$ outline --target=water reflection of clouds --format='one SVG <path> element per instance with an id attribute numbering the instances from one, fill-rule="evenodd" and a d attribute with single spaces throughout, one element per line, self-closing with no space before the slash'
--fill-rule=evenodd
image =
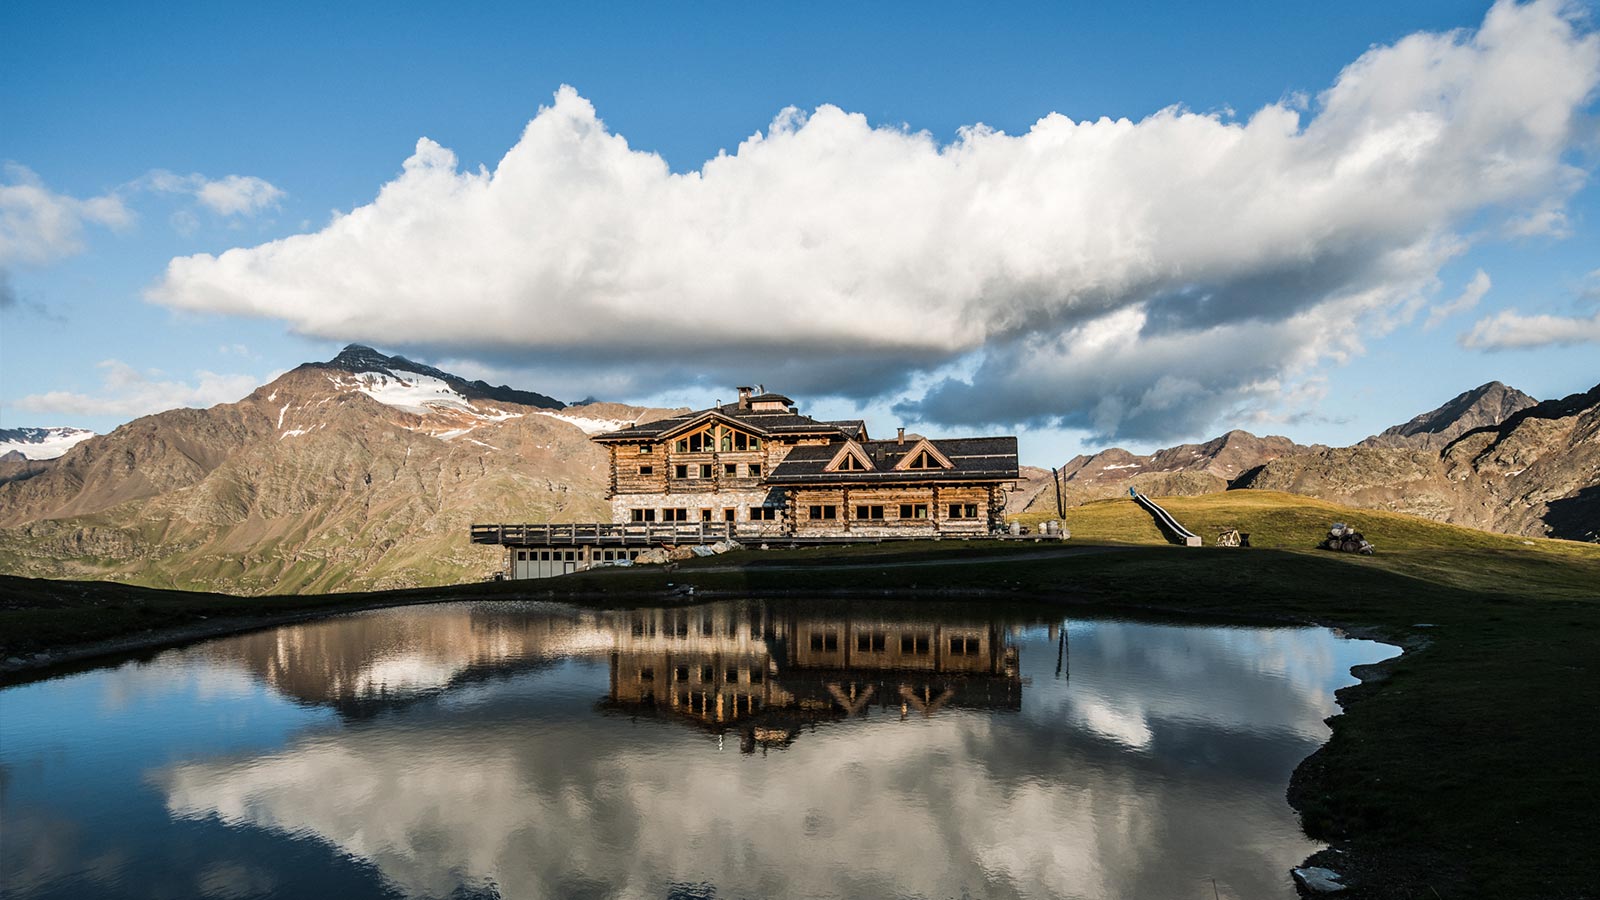
<path id="1" fill-rule="evenodd" d="M 1042 673 L 1055 648 L 1037 636 L 1023 657 L 1038 671 L 1020 716 L 955 712 L 903 721 L 882 712 L 809 731 L 791 749 L 759 759 L 715 752 L 694 732 L 659 723 L 598 718 L 574 725 L 558 715 L 544 722 L 528 708 L 547 673 L 473 687 L 478 704 L 411 710 L 405 728 L 335 730 L 305 736 L 270 756 L 174 765 L 159 775 L 172 815 L 315 836 L 376 866 L 389 883 L 408 895 L 432 897 L 493 884 L 505 896 L 563 896 L 583 885 L 609 896 L 661 895 L 671 882 L 714 884 L 720 895 L 886 896 L 950 895 L 1091 897 L 1189 895 L 1214 876 L 1226 897 L 1286 892 L 1283 870 L 1310 850 L 1281 796 L 1290 766 L 1320 739 L 1339 656 L 1326 632 L 1186 628 L 1102 622 L 1073 630 L 1068 680 L 1055 682 Z M 1129 763 L 1115 748 L 1149 751 L 1154 744 L 1204 748 L 1192 758 Z"/>
<path id="2" fill-rule="evenodd" d="M 1284 869 L 1311 851 L 1282 796 L 1290 768 L 1324 738 L 1331 686 L 1348 680 L 1347 667 L 1385 654 L 1311 629 L 1224 629 L 1104 621 L 1071 623 L 1066 679 L 1052 678 L 1058 645 L 1043 627 L 994 621 L 966 610 L 850 606 L 843 620 L 805 606 L 728 605 L 614 614 L 518 604 L 447 605 L 368 614 L 251 634 L 164 654 L 150 664 L 86 673 L 48 689 L 5 698 L 41 708 L 53 699 L 76 722 L 65 739 L 76 759 L 98 759 L 89 737 L 99 727 L 106 753 L 123 752 L 162 805 L 150 811 L 189 836 L 171 843 L 159 836 L 131 867 L 108 836 L 66 818 L 49 829 L 29 826 L 36 805 L 6 804 L 8 836 L 21 835 L 27 852 L 6 851 L 6 883 L 60 890 L 60 877 L 81 859 L 100 858 L 127 885 L 174 854 L 165 873 L 179 893 L 226 898 L 318 884 L 288 867 L 284 847 L 296 847 L 298 866 L 332 866 L 349 858 L 367 866 L 344 878 L 380 873 L 372 892 L 413 896 L 663 896 L 675 885 L 703 885 L 719 896 L 1223 897 L 1288 896 Z M 836 709 L 785 720 L 794 738 L 761 756 L 706 734 L 730 725 L 669 710 L 617 703 L 617 679 L 654 664 L 661 679 L 699 653 L 720 673 L 728 660 L 761 661 L 774 702 L 830 696 L 833 680 L 865 679 L 877 698 L 849 716 Z M 889 653 L 927 615 L 935 647 L 977 640 L 989 667 L 878 673 L 807 641 L 844 621 L 841 644 L 887 629 Z M 950 703 L 924 718 L 914 708 L 903 719 L 896 685 L 959 682 Z M 218 741 L 218 725 L 272 708 L 270 726 Z M 139 739 L 127 744 L 117 729 L 138 729 Z M 249 845 L 277 848 L 261 855 L 238 852 Z"/>

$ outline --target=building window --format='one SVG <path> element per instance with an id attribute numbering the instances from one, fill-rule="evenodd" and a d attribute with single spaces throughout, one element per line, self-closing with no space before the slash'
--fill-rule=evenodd
<path id="1" fill-rule="evenodd" d="M 638 475 L 645 476 L 653 475 L 653 466 L 649 465 L 642 465 L 638 467 Z"/>
<path id="2" fill-rule="evenodd" d="M 699 477 L 702 478 L 708 479 L 713 477 L 713 465 L 709 463 L 704 463 L 699 465 L 698 470 Z"/>
<path id="3" fill-rule="evenodd" d="M 969 504 L 951 504 L 949 507 L 949 518 L 954 519 L 973 519 L 977 518 L 977 504 L 967 503 Z"/>
<path id="4" fill-rule="evenodd" d="M 916 458 L 906 467 L 915 470 L 922 470 L 942 468 L 936 460 L 925 450 L 918 454 Z"/>
<path id="5" fill-rule="evenodd" d="M 700 673 L 702 683 L 708 683 L 713 682 L 715 677 L 713 667 L 709 665 L 702 665 Z"/>
<path id="6" fill-rule="evenodd" d="M 837 505 L 830 505 L 814 504 L 809 507 L 810 518 L 814 520 L 835 520 L 837 517 Z"/>
<path id="7" fill-rule="evenodd" d="M 900 519 L 928 519 L 928 504 L 900 504 Z"/>
<path id="8" fill-rule="evenodd" d="M 649 444 L 644 444 L 639 447 L 638 453 L 642 455 L 649 455 L 653 454 L 653 445 Z"/>
<path id="9" fill-rule="evenodd" d="M 702 508 L 700 511 L 700 520 L 703 522 L 708 522 L 712 521 L 713 510 L 709 508 Z"/>
<path id="10" fill-rule="evenodd" d="M 979 639 L 972 637 L 951 637 L 950 642 L 950 655 L 975 655 L 979 653 Z"/>
<path id="11" fill-rule="evenodd" d="M 678 665 L 674 671 L 674 679 L 678 682 L 686 682 L 689 678 L 689 667 L 686 665 Z"/>
<path id="12" fill-rule="evenodd" d="M 857 645 L 858 651 L 867 652 L 880 652 L 886 650 L 886 634 L 882 632 L 869 633 L 863 632 L 858 634 Z"/>
<path id="13" fill-rule="evenodd" d="M 684 508 L 665 508 L 661 510 L 663 522 L 684 522 L 688 521 L 688 510 Z"/>
<path id="14" fill-rule="evenodd" d="M 834 652 L 838 650 L 839 644 L 837 632 L 814 633 L 810 634 L 810 648 L 814 651 Z"/>
<path id="15" fill-rule="evenodd" d="M 759 463 L 752 463 L 748 465 L 748 470 L 749 476 L 753 478 L 762 476 L 762 465 Z"/>
<path id="16" fill-rule="evenodd" d="M 688 476 L 689 468 L 687 464 L 677 464 L 674 468 L 675 477 L 679 479 L 686 479 Z"/>
<path id="17" fill-rule="evenodd" d="M 656 511 L 653 509 L 643 509 L 635 508 L 630 511 L 632 521 L 636 523 L 656 522 Z"/>
<path id="18" fill-rule="evenodd" d="M 730 667 L 725 669 L 725 682 L 729 684 L 737 684 L 739 681 L 739 672 L 737 668 Z"/>
<path id="19" fill-rule="evenodd" d="M 865 471 L 867 468 L 859 459 L 852 454 L 847 454 L 842 460 L 837 468 L 837 471 Z"/>
<path id="20" fill-rule="evenodd" d="M 723 473 L 725 477 L 736 477 L 738 468 L 736 463 L 726 463 L 723 467 Z"/>
<path id="21" fill-rule="evenodd" d="M 856 508 L 856 519 L 861 520 L 880 520 L 885 519 L 884 506 L 880 505 L 858 505 Z"/>
<path id="22" fill-rule="evenodd" d="M 731 523 L 736 521 L 736 508 L 723 508 L 723 521 Z"/>
<path id="23" fill-rule="evenodd" d="M 777 511 L 776 507 L 763 506 L 759 507 L 751 507 L 749 511 L 751 521 L 775 521 L 777 518 Z"/>
<path id="24" fill-rule="evenodd" d="M 902 654 L 927 655 L 931 649 L 930 635 L 924 633 L 920 634 L 904 633 L 901 636 L 900 648 Z"/>

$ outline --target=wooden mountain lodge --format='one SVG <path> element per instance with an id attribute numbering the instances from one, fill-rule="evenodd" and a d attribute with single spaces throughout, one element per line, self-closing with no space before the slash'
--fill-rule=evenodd
<path id="1" fill-rule="evenodd" d="M 861 420 L 822 421 L 802 415 L 788 397 L 740 386 L 737 402 L 678 415 L 591 437 L 610 453 L 608 492 L 613 521 L 608 524 L 550 525 L 473 525 L 472 541 L 508 547 L 511 577 L 544 577 L 638 556 L 642 550 L 732 539 L 792 543 L 843 543 L 892 539 L 1001 536 L 1006 496 L 1018 477 L 1017 441 L 1014 436 L 934 439 L 899 433 L 892 439 L 872 440 Z"/>

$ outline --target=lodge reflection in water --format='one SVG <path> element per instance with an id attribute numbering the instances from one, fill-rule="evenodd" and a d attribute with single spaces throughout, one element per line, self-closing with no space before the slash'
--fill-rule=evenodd
<path id="1" fill-rule="evenodd" d="M 1022 689 L 1016 647 L 1006 640 L 1006 630 L 999 622 L 968 619 L 942 621 L 867 614 L 823 616 L 776 612 L 763 605 L 721 604 L 697 608 L 629 612 L 611 655 L 611 708 L 637 712 L 668 712 L 716 732 L 739 731 L 743 749 L 790 742 L 803 724 L 881 713 L 930 716 L 947 707 L 1020 710 Z"/>
<path id="2" fill-rule="evenodd" d="M 287 627 L 210 644 L 207 655 L 239 661 L 274 689 L 301 702 L 332 707 L 347 716 L 364 717 L 466 684 L 541 668 L 566 659 L 608 660 L 611 688 L 599 705 L 607 711 L 672 716 L 718 734 L 738 730 L 745 746 L 788 743 L 801 725 L 872 714 L 931 715 L 948 708 L 1020 709 L 1022 688 L 1017 649 L 1007 634 L 1021 626 L 967 615 L 931 616 L 928 607 L 856 606 L 838 613 L 813 613 L 756 602 L 724 602 L 695 607 L 608 612 L 549 609 L 531 617 L 523 604 L 425 607 Z"/>

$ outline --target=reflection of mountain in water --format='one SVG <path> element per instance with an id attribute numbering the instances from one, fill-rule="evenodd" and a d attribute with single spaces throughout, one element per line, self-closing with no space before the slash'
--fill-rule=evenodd
<path id="1" fill-rule="evenodd" d="M 360 718 L 422 699 L 459 686 L 544 668 L 570 657 L 590 655 L 610 650 L 612 628 L 589 615 L 564 607 L 506 603 L 410 607 L 277 628 L 205 645 L 207 656 L 239 662 L 277 692 L 309 705 L 331 706 L 345 716 Z"/>
<path id="2" fill-rule="evenodd" d="M 275 690 L 302 703 L 333 707 L 343 715 L 359 718 L 469 684 L 535 670 L 569 658 L 609 659 L 612 680 L 603 708 L 647 715 L 672 714 L 718 733 L 738 728 L 746 742 L 785 743 L 799 725 L 881 712 L 928 716 L 946 708 L 1020 709 L 1021 697 L 1017 649 L 1005 640 L 1007 625 L 969 615 L 930 617 L 925 609 L 861 608 L 835 614 L 781 611 L 765 604 L 725 602 L 685 608 L 593 613 L 552 606 L 536 608 L 515 603 L 415 607 L 278 628 L 206 645 L 207 656 L 236 661 Z"/>
<path id="3" fill-rule="evenodd" d="M 673 714 L 718 733 L 738 729 L 742 748 L 790 742 L 801 725 L 879 713 L 930 716 L 945 708 L 1020 709 L 1022 686 L 1018 673 L 1018 653 L 997 621 L 968 618 L 945 621 L 887 613 L 853 612 L 830 616 L 775 611 L 763 604 L 721 604 L 685 609 L 633 611 L 618 626 L 606 707 L 636 713 Z"/>

